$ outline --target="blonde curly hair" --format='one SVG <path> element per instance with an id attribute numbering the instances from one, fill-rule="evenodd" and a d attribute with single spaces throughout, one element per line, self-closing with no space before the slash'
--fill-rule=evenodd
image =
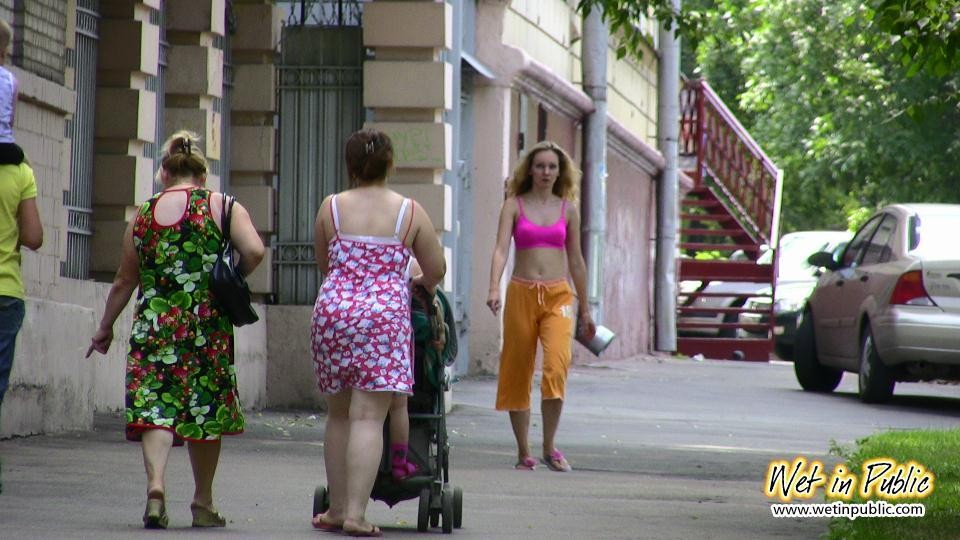
<path id="1" fill-rule="evenodd" d="M 514 170 L 508 182 L 507 191 L 508 197 L 522 195 L 532 189 L 532 177 L 530 173 L 534 157 L 541 151 L 552 151 L 557 155 L 559 166 L 559 175 L 552 189 L 553 194 L 569 201 L 577 202 L 579 198 L 579 186 L 582 173 L 571 158 L 557 143 L 550 141 L 541 141 L 529 149 Z"/>

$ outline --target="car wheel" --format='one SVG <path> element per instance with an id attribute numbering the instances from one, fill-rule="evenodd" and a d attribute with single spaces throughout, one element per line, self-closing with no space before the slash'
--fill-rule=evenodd
<path id="1" fill-rule="evenodd" d="M 794 366 L 795 374 L 800 385 L 805 391 L 829 393 L 836 389 L 839 384 L 843 374 L 842 370 L 823 366 L 819 362 L 816 347 L 812 316 L 809 311 L 805 311 L 801 317 L 797 330 L 794 343 Z"/>
<path id="2" fill-rule="evenodd" d="M 869 326 L 865 329 L 860 349 L 860 361 L 858 381 L 859 395 L 862 401 L 866 403 L 882 403 L 888 401 L 892 396 L 895 384 L 895 380 L 891 371 L 881 360 L 875 346 Z"/>

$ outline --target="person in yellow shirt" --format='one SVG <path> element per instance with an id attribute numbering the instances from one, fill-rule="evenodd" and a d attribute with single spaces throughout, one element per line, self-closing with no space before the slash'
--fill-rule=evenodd
<path id="1" fill-rule="evenodd" d="M 0 407 L 7 389 L 13 362 L 15 341 L 25 314 L 24 298 L 25 294 L 20 267 L 20 246 L 36 250 L 41 247 L 43 240 L 43 230 L 36 202 L 37 188 L 32 169 L 25 162 L 18 165 L 0 165 Z"/>

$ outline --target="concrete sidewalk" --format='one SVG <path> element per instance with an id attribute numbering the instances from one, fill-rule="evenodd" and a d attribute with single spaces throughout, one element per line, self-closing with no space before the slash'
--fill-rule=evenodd
<path id="1" fill-rule="evenodd" d="M 684 412 L 665 409 L 657 403 L 685 399 L 678 393 L 699 391 L 697 384 L 713 384 L 726 372 L 741 378 L 742 373 L 711 366 L 648 358 L 614 365 L 575 368 L 571 373 L 570 388 L 558 441 L 575 468 L 572 473 L 554 473 L 543 467 L 531 472 L 513 470 L 515 450 L 507 416 L 492 409 L 496 381 L 492 377 L 463 379 L 455 385 L 455 408 L 448 418 L 451 453 L 451 481 L 464 489 L 463 528 L 453 532 L 461 538 L 570 538 L 812 538 L 825 531 L 825 520 L 773 520 L 761 488 L 764 465 L 782 449 L 770 447 L 776 435 L 734 452 L 715 443 L 728 437 L 705 431 L 669 428 Z M 192 484 L 186 450 L 174 448 L 167 474 L 170 530 L 145 532 L 141 527 L 145 482 L 139 446 L 124 441 L 120 415 L 98 415 L 94 431 L 0 441 L 4 489 L 0 499 L 0 539 L 68 538 L 117 539 L 144 535 L 192 538 L 303 538 L 334 537 L 311 529 L 309 521 L 314 487 L 322 482 L 322 416 L 305 412 L 266 411 L 249 413 L 247 433 L 225 440 L 216 486 L 219 509 L 228 517 L 228 527 L 220 530 L 196 530 L 189 528 Z M 417 502 L 413 499 L 391 507 L 371 501 L 367 517 L 382 527 L 386 537 L 416 537 Z M 770 365 L 749 366 L 750 380 L 781 380 L 786 371 Z M 696 384 L 664 385 L 664 379 L 690 369 Z M 540 443 L 540 418 L 534 414 L 531 430 L 531 446 L 536 454 Z M 687 399 L 697 412 L 711 408 L 691 394 Z M 439 528 L 425 534 L 440 535 Z"/>

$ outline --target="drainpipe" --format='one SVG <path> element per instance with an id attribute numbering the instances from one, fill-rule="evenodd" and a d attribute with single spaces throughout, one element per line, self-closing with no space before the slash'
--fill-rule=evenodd
<path id="1" fill-rule="evenodd" d="M 587 268 L 587 299 L 593 320 L 598 324 L 602 323 L 603 307 L 602 273 L 603 251 L 606 228 L 606 175 L 607 119 L 607 61 L 609 30 L 607 24 L 603 21 L 600 8 L 594 7 L 583 21 L 582 58 L 582 75 L 584 92 L 593 100 L 594 111 L 585 115 L 583 133 L 583 162 L 582 203 L 583 207 L 582 242 Z"/>
<path id="2" fill-rule="evenodd" d="M 677 277 L 676 264 L 679 217 L 678 190 L 679 179 L 678 168 L 680 51 L 680 43 L 675 24 L 669 29 L 661 22 L 659 32 L 659 66 L 658 89 L 659 99 L 658 122 L 658 147 L 664 158 L 664 168 L 658 184 L 657 209 L 657 238 L 655 282 L 655 306 L 656 350 L 670 352 L 677 351 L 676 319 Z M 681 0 L 670 0 L 675 14 L 680 12 Z"/>

